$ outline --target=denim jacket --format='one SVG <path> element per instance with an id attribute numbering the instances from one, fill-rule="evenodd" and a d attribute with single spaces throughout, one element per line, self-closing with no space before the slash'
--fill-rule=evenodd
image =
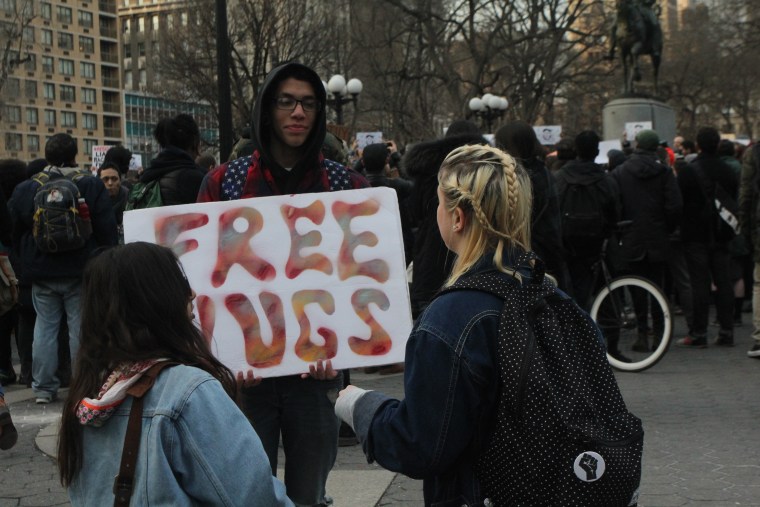
<path id="1" fill-rule="evenodd" d="M 292 502 L 286 497 L 284 485 L 272 475 L 268 459 L 258 437 L 249 422 L 215 379 L 203 370 L 188 366 L 175 366 L 163 371 L 150 391 L 145 395 L 141 439 L 135 474 L 135 485 L 130 505 L 179 506 L 206 505 L 243 506 L 293 506 Z M 72 505 L 112 505 L 114 498 L 112 490 L 114 479 L 118 472 L 132 397 L 128 398 L 101 428 L 86 426 L 83 430 L 83 465 L 68 491 Z"/>
<path id="2" fill-rule="evenodd" d="M 417 321 L 407 343 L 405 365 L 405 400 L 392 399 L 378 392 L 369 391 L 358 400 L 353 410 L 354 426 L 369 462 L 375 461 L 385 468 L 423 481 L 425 505 L 436 507 L 483 505 L 484 498 L 474 471 L 481 451 L 489 442 L 498 399 L 499 377 L 496 357 L 498 329 L 503 301 L 498 297 L 477 290 L 462 290 L 448 293 L 434 299 Z M 481 262 L 471 272 L 494 269 L 489 262 Z M 503 274 L 506 283 L 517 283 L 510 275 Z M 525 281 L 529 272 L 520 269 Z"/>

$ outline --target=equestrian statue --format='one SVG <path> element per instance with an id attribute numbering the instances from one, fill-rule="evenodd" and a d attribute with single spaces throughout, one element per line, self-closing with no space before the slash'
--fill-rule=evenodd
<path id="1" fill-rule="evenodd" d="M 653 67 L 654 85 L 654 95 L 658 94 L 658 73 L 662 55 L 663 41 L 663 35 L 658 18 L 661 10 L 656 6 L 657 0 L 617 0 L 617 12 L 611 35 L 612 43 L 609 54 L 608 59 L 614 59 L 616 46 L 620 46 L 622 57 L 624 73 L 624 94 L 629 95 L 634 94 L 634 82 L 642 79 L 638 61 L 639 55 L 650 55 Z"/>

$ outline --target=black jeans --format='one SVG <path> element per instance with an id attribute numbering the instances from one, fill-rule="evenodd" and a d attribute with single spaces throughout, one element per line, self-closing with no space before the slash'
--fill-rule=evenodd
<path id="1" fill-rule="evenodd" d="M 693 325 L 689 332 L 691 337 L 697 339 L 706 338 L 709 316 L 709 303 L 711 280 L 717 288 L 716 301 L 717 318 L 720 324 L 720 336 L 728 338 L 733 337 L 733 290 L 730 275 L 730 255 L 725 245 L 710 247 L 704 243 L 689 242 L 684 244 L 684 250 L 691 280 L 693 308 Z"/>
<path id="2" fill-rule="evenodd" d="M 662 336 L 664 325 L 664 317 L 660 306 L 656 304 L 650 304 L 650 297 L 646 291 L 637 288 L 631 290 L 634 308 L 637 317 L 639 334 L 643 334 L 649 331 L 648 317 L 651 309 L 652 325 L 653 334 L 658 337 Z M 630 263 L 630 267 L 629 274 L 642 277 L 655 284 L 658 288 L 662 289 L 664 285 L 665 271 L 665 262 L 656 262 L 645 260 Z"/>

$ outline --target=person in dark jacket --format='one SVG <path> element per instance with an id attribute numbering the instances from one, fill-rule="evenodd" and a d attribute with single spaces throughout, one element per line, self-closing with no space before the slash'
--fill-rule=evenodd
<path id="1" fill-rule="evenodd" d="M 718 217 L 712 202 L 716 185 L 720 185 L 734 200 L 738 199 L 739 180 L 733 169 L 722 161 L 717 152 L 721 136 L 713 127 L 703 127 L 697 133 L 698 156 L 678 173 L 678 184 L 684 200 L 684 219 L 681 225 L 681 236 L 691 281 L 693 308 L 693 323 L 688 335 L 677 342 L 679 346 L 690 348 L 706 348 L 710 289 L 711 281 L 717 287 L 716 304 L 717 317 L 720 324 L 720 332 L 715 344 L 721 346 L 733 346 L 733 291 L 730 273 L 731 258 L 728 249 L 728 240 L 718 236 Z"/>
<path id="2" fill-rule="evenodd" d="M 633 222 L 621 237 L 622 244 L 620 254 L 630 273 L 643 277 L 660 287 L 664 284 L 665 268 L 668 254 L 669 236 L 679 223 L 683 205 L 680 191 L 672 170 L 657 159 L 656 152 L 659 145 L 659 136 L 652 130 L 642 130 L 637 134 L 635 152 L 611 173 L 619 189 L 621 220 Z M 651 349 L 648 340 L 648 301 L 644 295 L 637 292 L 634 301 L 638 322 L 638 338 L 632 349 L 638 352 L 647 352 Z M 652 325 L 656 336 L 661 336 L 663 329 L 663 317 L 654 304 L 652 315 Z"/>
<path id="3" fill-rule="evenodd" d="M 98 168 L 97 175 L 103 182 L 109 194 L 115 217 L 119 233 L 120 243 L 123 243 L 123 216 L 127 202 L 129 191 L 122 183 L 122 176 L 115 162 L 107 161 Z"/>
<path id="4" fill-rule="evenodd" d="M 162 149 L 156 158 L 151 161 L 148 167 L 140 177 L 140 182 L 146 184 L 158 178 L 161 191 L 163 206 L 195 203 L 202 182 L 206 172 L 197 165 L 195 161 L 199 153 L 200 143 L 200 130 L 194 119 L 189 114 L 179 114 L 172 118 L 164 118 L 159 121 L 154 130 L 154 136 Z"/>
<path id="5" fill-rule="evenodd" d="M 408 201 L 410 215 L 415 229 L 415 239 L 412 257 L 413 262 L 410 294 L 412 314 L 415 319 L 419 316 L 442 286 L 451 271 L 455 256 L 448 249 L 441 238 L 436 221 L 438 173 L 441 164 L 447 155 L 456 148 L 470 144 L 487 144 L 476 125 L 471 122 L 460 120 L 450 126 L 444 138 L 417 144 L 406 152 L 401 162 L 403 168 L 413 180 L 414 187 Z"/>
<path id="6" fill-rule="evenodd" d="M 554 174 L 554 178 L 561 209 L 563 201 L 569 187 L 578 185 L 593 188 L 594 195 L 598 197 L 595 203 L 604 222 L 602 233 L 598 238 L 587 238 L 582 241 L 574 241 L 569 237 L 563 245 L 567 254 L 566 258 L 575 300 L 585 310 L 589 311 L 592 286 L 592 267 L 599 259 L 603 241 L 611 235 L 617 221 L 617 189 L 614 182 L 594 160 L 599 153 L 598 146 L 601 138 L 594 131 L 583 131 L 574 140 L 577 158 L 568 162 Z"/>
<path id="7" fill-rule="evenodd" d="M 519 160 L 530 176 L 533 196 L 531 220 L 532 240 L 531 248 L 545 263 L 547 272 L 556 278 L 559 287 L 568 293 L 571 289 L 561 237 L 561 228 L 558 198 L 550 172 L 538 157 L 541 148 L 533 128 L 525 122 L 514 121 L 503 126 L 495 134 L 495 145 Z"/>
<path id="8" fill-rule="evenodd" d="M 221 165 L 207 174 L 198 196 L 198 202 L 213 202 L 278 195 L 299 194 L 366 188 L 370 185 L 362 176 L 338 163 L 324 158 L 321 152 L 326 132 L 326 92 L 318 75 L 310 68 L 292 61 L 275 68 L 267 75 L 255 103 L 252 122 L 254 150 L 252 154 Z M 277 470 L 279 444 L 282 439 L 285 455 L 285 480 L 288 496 L 299 506 L 325 506 L 333 502 L 326 495 L 326 481 L 337 455 L 339 421 L 335 416 L 330 398 L 343 384 L 343 375 L 332 373 L 326 377 L 304 378 L 294 375 L 265 379 L 258 385 L 242 391 L 242 408 L 262 441 L 273 471 Z"/>
<path id="9" fill-rule="evenodd" d="M 396 191 L 399 207 L 404 245 L 405 257 L 408 263 L 411 259 L 414 240 L 411 228 L 411 223 L 408 213 L 407 200 L 412 191 L 413 183 L 401 177 L 389 178 L 391 153 L 386 143 L 377 143 L 366 146 L 363 151 L 361 159 L 366 177 L 372 187 L 389 187 Z"/>
<path id="10" fill-rule="evenodd" d="M 13 228 L 13 248 L 17 253 L 25 278 L 32 283 L 32 297 L 37 316 L 34 329 L 32 370 L 33 376 L 32 386 L 38 404 L 47 404 L 55 399 L 60 383 L 56 370 L 58 366 L 58 332 L 64 312 L 68 323 L 70 358 L 75 360 L 79 342 L 81 277 L 86 263 L 94 250 L 100 247 L 115 245 L 118 241 L 117 227 L 108 192 L 100 179 L 90 175 L 83 175 L 74 181 L 88 208 L 92 227 L 92 234 L 84 247 L 67 252 L 47 253 L 38 249 L 32 232 L 35 210 L 35 195 L 41 184 L 33 179 L 22 182 L 15 188 L 9 204 Z M 78 171 L 76 162 L 77 148 L 76 140 L 67 134 L 55 134 L 48 141 L 45 148 L 45 156 L 49 166 L 44 169 L 54 177 L 62 177 Z"/>

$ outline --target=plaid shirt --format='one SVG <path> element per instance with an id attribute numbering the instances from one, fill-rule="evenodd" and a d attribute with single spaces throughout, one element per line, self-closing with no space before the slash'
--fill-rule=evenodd
<path id="1" fill-rule="evenodd" d="M 261 164 L 259 152 L 255 151 L 253 155 L 239 158 L 224 164 L 211 171 L 204 180 L 199 192 L 197 202 L 209 202 L 233 200 L 245 198 L 279 195 L 284 194 L 277 186 L 270 171 Z M 358 173 L 336 162 L 325 159 L 320 155 L 318 170 L 307 172 L 299 183 L 295 194 L 366 188 L 370 186 L 366 179 Z"/>

